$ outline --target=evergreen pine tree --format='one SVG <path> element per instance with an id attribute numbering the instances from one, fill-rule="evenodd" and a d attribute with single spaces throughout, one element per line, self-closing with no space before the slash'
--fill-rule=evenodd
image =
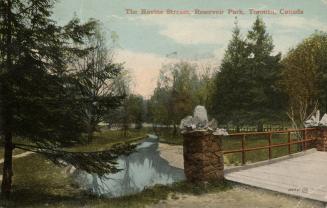
<path id="1" fill-rule="evenodd" d="M 58 165 L 69 164 L 89 172 L 95 172 L 101 174 L 118 171 L 113 162 L 120 154 L 129 152 L 130 147 L 118 147 L 110 152 L 80 153 L 71 153 L 60 150 L 63 146 L 79 142 L 85 127 L 82 122 L 82 104 L 91 100 L 76 94 L 76 78 L 71 75 L 67 68 L 72 57 L 86 55 L 89 49 L 80 49 L 73 46 L 77 43 L 84 44 L 85 37 L 93 35 L 96 22 L 92 20 L 82 25 L 76 17 L 65 26 L 57 26 L 51 17 L 55 0 L 28 0 L 24 1 L 12 0 L 0 0 L 1 11 L 0 16 L 0 114 L 1 126 L 0 131 L 5 148 L 1 194 L 6 198 L 10 196 L 13 172 L 12 165 L 12 157 L 13 149 L 17 148 L 42 153 Z M 13 143 L 12 136 L 18 136 L 31 140 L 34 145 Z"/>
<path id="2" fill-rule="evenodd" d="M 249 78 L 247 63 L 248 52 L 246 48 L 246 43 L 240 34 L 240 30 L 238 26 L 236 20 L 231 40 L 226 51 L 221 65 L 220 70 L 216 75 L 215 80 L 215 90 L 214 94 L 213 99 L 215 114 L 219 122 L 227 123 L 230 122 L 238 126 L 243 124 L 246 122 L 248 115 L 247 109 L 247 105 L 251 100 L 248 90 L 252 83 L 252 82 Z"/>
<path id="3" fill-rule="evenodd" d="M 250 79 L 253 81 L 253 85 L 248 89 L 252 94 L 252 100 L 249 106 L 250 117 L 252 122 L 257 122 L 259 131 L 263 131 L 263 122 L 281 121 L 285 116 L 286 100 L 284 95 L 278 84 L 281 77 L 281 63 L 280 65 L 281 54 L 273 55 L 274 46 L 273 44 L 272 37 L 267 33 L 265 24 L 261 18 L 257 17 L 252 27 L 247 36 L 247 48 L 249 55 L 247 62 L 248 68 L 251 75 Z"/>

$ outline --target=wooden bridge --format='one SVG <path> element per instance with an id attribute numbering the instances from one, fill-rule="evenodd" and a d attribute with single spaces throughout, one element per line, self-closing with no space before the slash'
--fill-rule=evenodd
<path id="1" fill-rule="evenodd" d="M 318 128 L 313 128 L 309 129 L 286 130 L 266 132 L 250 133 L 242 133 L 232 134 L 228 137 L 235 139 L 236 136 L 240 141 L 240 148 L 225 150 L 223 154 L 240 154 L 242 166 L 234 167 L 225 167 L 224 175 L 226 179 L 232 181 L 256 187 L 270 190 L 291 195 L 320 201 L 327 202 L 327 161 L 326 142 L 327 130 L 323 130 Z M 258 151 L 261 150 L 267 150 L 269 160 L 248 164 L 246 158 L 248 152 Z M 267 138 L 267 144 L 258 146 L 247 147 L 247 138 L 255 136 Z M 273 155 L 274 148 L 286 148 L 287 155 L 280 157 L 277 155 Z M 272 137 L 279 135 L 277 144 Z M 284 138 L 285 142 L 281 142 Z"/>

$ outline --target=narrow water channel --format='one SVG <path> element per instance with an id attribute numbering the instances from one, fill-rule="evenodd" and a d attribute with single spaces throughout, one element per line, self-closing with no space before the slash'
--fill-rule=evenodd
<path id="1" fill-rule="evenodd" d="M 159 145 L 157 137 L 149 136 L 136 147 L 136 152 L 128 156 L 122 156 L 117 160 L 119 168 L 124 169 L 116 174 L 109 174 L 102 178 L 99 177 L 95 174 L 91 174 L 81 171 L 75 171 L 75 180 L 79 185 L 82 188 L 89 191 L 94 194 L 101 196 L 112 197 L 116 197 L 133 194 L 142 191 L 145 187 L 150 187 L 156 184 L 170 184 L 174 182 L 180 181 L 185 179 L 183 170 L 169 165 L 167 161 L 160 157 L 160 153 L 158 149 Z"/>

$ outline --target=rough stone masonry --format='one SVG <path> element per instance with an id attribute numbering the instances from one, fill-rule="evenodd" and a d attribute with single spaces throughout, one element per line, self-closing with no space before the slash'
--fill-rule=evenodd
<path id="1" fill-rule="evenodd" d="M 184 138 L 183 148 L 184 164 L 184 172 L 186 177 L 188 181 L 193 182 L 202 182 L 216 180 L 223 180 L 224 176 L 224 169 L 223 154 L 221 136 L 228 134 L 225 130 L 217 128 L 217 122 L 213 120 L 209 122 L 208 121 L 206 109 L 202 106 L 197 106 L 194 111 L 193 117 L 189 116 L 182 120 L 180 128 L 182 129 L 182 133 Z"/>
<path id="2" fill-rule="evenodd" d="M 310 135 L 310 133 L 309 132 L 309 136 L 313 136 L 317 138 L 316 143 L 316 148 L 318 151 L 322 151 L 326 152 L 327 150 L 327 114 L 324 114 L 322 118 L 320 120 L 320 111 L 318 110 L 312 115 L 311 115 L 309 119 L 304 122 L 305 127 L 308 128 L 317 128 L 319 131 L 318 135 Z"/>
<path id="3" fill-rule="evenodd" d="M 316 147 L 318 151 L 322 151 L 326 152 L 327 150 L 327 128 L 325 127 L 321 128 L 320 127 L 320 131 L 319 134 L 321 135 L 318 135 L 317 139 L 316 143 L 317 141 Z"/>
<path id="4" fill-rule="evenodd" d="M 221 139 L 217 136 L 209 132 L 205 131 L 197 131 L 193 132 L 183 133 L 184 139 L 183 149 L 184 163 L 184 169 L 185 175 L 188 181 L 193 182 L 199 182 L 217 180 L 222 180 L 224 177 L 224 166 Z"/>

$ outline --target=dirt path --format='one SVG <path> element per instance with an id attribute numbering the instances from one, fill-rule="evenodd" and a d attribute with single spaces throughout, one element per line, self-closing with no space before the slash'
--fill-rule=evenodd
<path id="1" fill-rule="evenodd" d="M 31 154 L 33 154 L 33 152 L 23 152 L 25 153 L 18 154 L 13 156 L 13 159 L 15 159 L 27 156 Z M 4 161 L 4 159 L 0 159 L 0 163 L 1 165 Z"/>
<path id="2" fill-rule="evenodd" d="M 179 168 L 184 169 L 183 158 L 183 147 L 179 145 L 172 145 L 161 143 L 159 143 L 159 147 L 160 155 L 163 159 L 167 160 L 170 165 Z"/>
<path id="3" fill-rule="evenodd" d="M 207 208 L 273 208 L 325 208 L 324 204 L 316 201 L 312 201 L 291 197 L 284 195 L 268 191 L 261 190 L 248 187 L 239 186 L 235 186 L 233 189 L 223 192 L 212 193 L 200 195 L 189 195 L 183 194 L 173 195 L 169 197 L 169 199 L 161 201 L 157 204 L 149 206 L 148 208 L 152 207 L 155 208 L 200 208 L 198 207 Z"/>
<path id="4" fill-rule="evenodd" d="M 31 154 L 33 154 L 33 152 L 26 152 L 16 155 L 14 155 L 13 158 L 14 159 L 25 157 Z M 1 165 L 4 161 L 4 159 L 0 159 L 0 163 Z M 0 182 L 2 179 L 2 175 L 0 175 Z"/>

